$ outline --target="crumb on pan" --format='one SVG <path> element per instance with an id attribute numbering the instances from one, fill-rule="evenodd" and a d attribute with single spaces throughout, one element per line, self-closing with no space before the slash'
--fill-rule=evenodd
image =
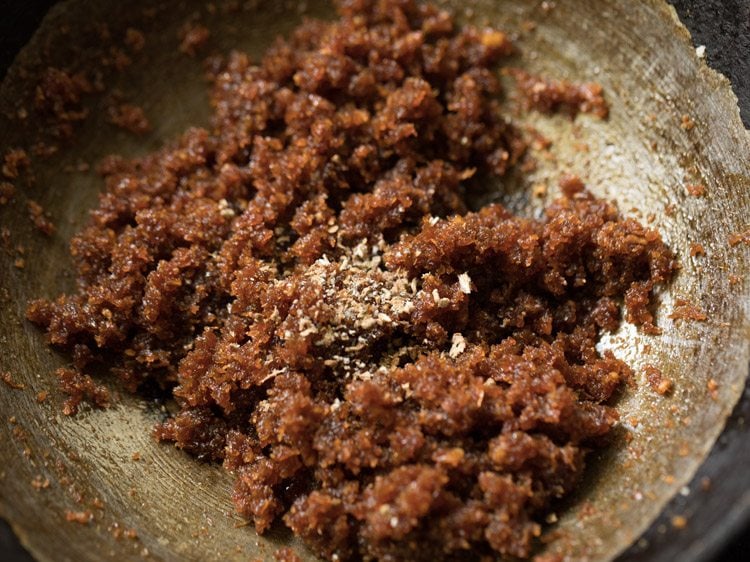
<path id="1" fill-rule="evenodd" d="M 706 321 L 709 317 L 704 310 L 699 306 L 683 298 L 677 298 L 674 303 L 673 310 L 668 317 L 674 320 L 686 320 L 700 322 Z"/>
<path id="2" fill-rule="evenodd" d="M 7 151 L 4 156 L 1 170 L 3 176 L 8 179 L 17 179 L 21 172 L 29 168 L 31 163 L 29 158 L 25 150 L 21 148 L 15 148 Z"/>
<path id="3" fill-rule="evenodd" d="M 64 404 L 63 411 L 64 415 L 73 415 L 78 412 L 79 405 L 84 401 L 88 401 L 93 405 L 97 407 L 105 407 L 109 404 L 110 398 L 110 394 L 107 388 L 100 384 L 96 383 L 90 375 L 81 373 L 73 369 L 67 368 L 59 368 L 55 373 L 60 388 L 68 397 Z"/>
<path id="4" fill-rule="evenodd" d="M 210 31 L 204 26 L 195 22 L 191 21 L 185 24 L 181 29 L 179 34 L 180 42 L 179 48 L 180 52 L 193 57 L 197 55 L 199 51 L 203 49 L 210 38 Z"/>
<path id="5" fill-rule="evenodd" d="M 734 247 L 740 244 L 750 244 L 750 229 L 744 231 L 731 234 L 728 239 L 728 242 L 731 247 Z"/>
<path id="6" fill-rule="evenodd" d="M 36 229 L 47 236 L 51 236 L 55 232 L 55 228 L 54 224 L 47 215 L 43 207 L 37 202 L 35 200 L 29 199 L 27 202 L 27 208 L 29 215 L 29 217 Z"/>
<path id="7" fill-rule="evenodd" d="M 650 387 L 656 392 L 661 395 L 666 395 L 672 392 L 673 386 L 673 382 L 664 376 L 661 370 L 650 364 L 646 364 L 643 369 Z"/>
<path id="8" fill-rule="evenodd" d="M 151 131 L 151 125 L 142 107 L 126 103 L 111 105 L 109 111 L 109 122 L 122 129 L 137 135 L 143 135 Z"/>
<path id="9" fill-rule="evenodd" d="M 65 513 L 65 521 L 72 522 L 84 525 L 88 525 L 92 521 L 94 517 L 92 512 L 88 510 L 82 511 L 75 511 L 67 510 Z"/>
<path id="10" fill-rule="evenodd" d="M 23 390 L 26 388 L 25 384 L 15 381 L 12 375 L 9 371 L 0 372 L 0 380 L 2 380 L 5 385 L 12 389 L 17 390 Z"/>
<path id="11" fill-rule="evenodd" d="M 566 80 L 552 80 L 531 74 L 521 69 L 513 68 L 507 72 L 514 78 L 522 96 L 522 100 L 527 109 L 533 109 L 545 113 L 550 113 L 562 111 L 574 116 L 580 113 L 590 113 L 602 119 L 606 119 L 609 114 L 609 107 L 603 96 L 602 87 L 596 83 L 575 84 Z"/>

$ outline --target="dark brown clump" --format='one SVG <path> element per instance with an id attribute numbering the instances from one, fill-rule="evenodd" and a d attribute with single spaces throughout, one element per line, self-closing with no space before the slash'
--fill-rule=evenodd
<path id="1" fill-rule="evenodd" d="M 602 94 L 602 87 L 596 83 L 575 84 L 564 80 L 551 80 L 538 76 L 530 74 L 520 69 L 512 69 L 508 72 L 514 77 L 521 93 L 526 107 L 547 113 L 564 111 L 574 117 L 578 112 L 591 113 L 600 118 L 608 118 L 609 108 Z"/>
<path id="2" fill-rule="evenodd" d="M 34 107 L 36 111 L 47 119 L 52 136 L 63 138 L 68 138 L 72 136 L 75 123 L 85 120 L 89 111 L 83 105 L 83 101 L 86 96 L 94 92 L 94 87 L 83 73 L 74 73 L 61 69 L 50 67 L 43 74 L 35 91 Z"/>
<path id="3" fill-rule="evenodd" d="M 692 243 L 689 249 L 689 253 L 691 257 L 701 256 L 705 256 L 706 252 L 705 248 L 702 244 L 698 243 Z"/>
<path id="4" fill-rule="evenodd" d="M 109 108 L 109 119 L 111 123 L 125 130 L 138 135 L 142 135 L 148 133 L 151 129 L 150 123 L 144 111 L 141 107 L 130 104 L 125 103 L 121 104 L 113 105 Z"/>
<path id="5" fill-rule="evenodd" d="M 13 199 L 16 191 L 14 185 L 8 182 L 0 182 L 0 205 L 4 205 Z"/>
<path id="6" fill-rule="evenodd" d="M 107 388 L 102 385 L 96 383 L 89 375 L 81 373 L 75 370 L 66 368 L 59 368 L 55 373 L 61 391 L 70 397 L 65 401 L 62 412 L 66 415 L 73 415 L 77 413 L 80 405 L 84 400 L 88 401 L 93 405 L 97 407 L 105 407 L 109 405 L 110 398 L 110 394 Z"/>
<path id="7" fill-rule="evenodd" d="M 650 364 L 644 365 L 644 373 L 651 388 L 660 395 L 665 395 L 670 393 L 673 387 L 672 381 L 664 376 L 660 369 Z"/>
<path id="8" fill-rule="evenodd" d="M 144 34 L 140 31 L 131 27 L 126 30 L 124 42 L 131 51 L 136 52 L 140 52 L 144 48 L 146 41 Z"/>
<path id="9" fill-rule="evenodd" d="M 595 350 L 599 334 L 618 327 L 623 299 L 631 322 L 653 328 L 650 308 L 652 287 L 670 279 L 674 260 L 657 232 L 620 217 L 613 205 L 594 198 L 574 176 L 562 179 L 563 194 L 538 221 L 516 216 L 497 203 L 470 213 L 469 200 L 483 185 L 504 175 L 523 155 L 525 142 L 503 116 L 495 67 L 512 49 L 505 35 L 493 29 L 456 28 L 448 13 L 406 0 L 342 1 L 337 22 L 307 21 L 287 41 L 279 39 L 257 66 L 239 52 L 214 69 L 213 130 L 191 129 L 169 147 L 132 163 L 113 156 L 100 166 L 107 186 L 89 225 L 71 241 L 80 290 L 54 300 L 32 302 L 27 317 L 46 329 L 51 343 L 71 350 L 80 372 L 104 356 L 128 388 L 160 385 L 180 407 L 155 433 L 201 459 L 220 461 L 237 476 L 233 497 L 237 508 L 262 533 L 280 518 L 316 552 L 331 559 L 435 560 L 480 551 L 527 557 L 551 503 L 569 493 L 580 479 L 587 450 L 603 444 L 618 415 L 608 402 L 632 370 L 610 353 Z M 89 380 L 65 369 L 74 389 L 90 389 Z"/>
<path id="10" fill-rule="evenodd" d="M 669 317 L 674 320 L 685 320 L 701 322 L 706 321 L 709 317 L 701 307 L 682 298 L 677 298 L 675 301 L 673 310 Z"/>
<path id="11" fill-rule="evenodd" d="M 701 197 L 706 195 L 707 191 L 706 187 L 702 184 L 689 184 L 686 186 L 686 190 L 689 195 L 695 197 Z"/>
<path id="12" fill-rule="evenodd" d="M 728 238 L 728 242 L 731 247 L 734 247 L 742 243 L 750 246 L 750 228 L 748 230 L 741 232 L 731 234 Z"/>
<path id="13" fill-rule="evenodd" d="M 50 237 L 55 231 L 55 227 L 52 221 L 46 215 L 43 207 L 36 201 L 29 199 L 27 202 L 27 208 L 29 213 L 29 217 L 37 230 Z"/>
<path id="14" fill-rule="evenodd" d="M 26 152 L 23 149 L 17 148 L 8 151 L 4 156 L 1 170 L 4 177 L 10 179 L 16 179 L 23 170 L 28 169 L 30 165 L 30 161 Z"/>
<path id="15" fill-rule="evenodd" d="M 0 380 L 7 386 L 12 389 L 17 390 L 25 390 L 25 384 L 15 381 L 11 373 L 7 371 L 2 371 L 4 372 L 0 372 Z"/>
<path id="16" fill-rule="evenodd" d="M 188 22 L 181 28 L 179 36 L 180 40 L 180 44 L 179 48 L 181 52 L 190 56 L 195 56 L 206 44 L 210 37 L 210 32 L 205 26 L 192 22 Z"/>

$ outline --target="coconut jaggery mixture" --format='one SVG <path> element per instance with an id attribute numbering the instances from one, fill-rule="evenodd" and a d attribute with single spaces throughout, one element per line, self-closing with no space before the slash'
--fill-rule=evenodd
<path id="1" fill-rule="evenodd" d="M 529 556 L 548 510 L 579 483 L 587 451 L 602 445 L 618 417 L 610 399 L 630 374 L 628 365 L 595 347 L 601 333 L 618 327 L 624 302 L 627 320 L 653 331 L 652 289 L 672 277 L 674 259 L 657 232 L 620 216 L 613 205 L 592 196 L 575 176 L 561 179 L 562 194 L 538 220 L 514 215 L 498 203 L 471 210 L 472 195 L 496 184 L 523 155 L 525 143 L 504 113 L 497 67 L 513 50 L 507 36 L 494 29 L 458 28 L 447 12 L 408 0 L 344 0 L 335 22 L 308 21 L 272 46 L 258 63 L 240 52 L 212 65 L 214 118 L 210 130 L 192 128 L 171 146 L 132 162 L 113 156 L 100 166 L 107 185 L 88 224 L 71 242 L 78 283 L 75 293 L 30 304 L 27 317 L 46 329 L 50 343 L 70 350 L 79 378 L 65 370 L 68 388 L 78 379 L 89 393 L 97 389 L 86 373 L 104 362 L 132 390 L 157 387 L 176 401 L 175 411 L 154 433 L 198 458 L 221 462 L 237 476 L 233 499 L 239 513 L 251 519 L 260 533 L 282 520 L 316 552 L 329 559 L 434 560 L 482 554 Z M 602 99 L 587 98 L 588 107 L 601 107 Z"/>

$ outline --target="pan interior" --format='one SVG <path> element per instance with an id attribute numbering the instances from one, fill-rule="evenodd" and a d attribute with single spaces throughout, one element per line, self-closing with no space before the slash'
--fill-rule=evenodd
<path id="1" fill-rule="evenodd" d="M 706 67 L 695 54 L 686 31 L 665 2 L 478 0 L 448 3 L 463 20 L 497 26 L 516 33 L 520 65 L 546 76 L 601 83 L 612 109 L 609 120 L 531 114 L 518 117 L 552 139 L 551 158 L 539 158 L 539 169 L 520 186 L 498 188 L 496 198 L 519 211 L 536 214 L 545 200 L 528 196 L 532 185 L 545 184 L 551 198 L 562 171 L 579 174 L 595 194 L 617 201 L 622 212 L 657 226 L 683 266 L 673 284 L 660 295 L 658 322 L 664 334 L 653 338 L 626 326 L 601 341 L 637 370 L 637 386 L 626 390 L 618 403 L 622 422 L 615 445 L 590 463 L 584 488 L 560 514 L 557 538 L 544 548 L 576 560 L 602 560 L 614 558 L 650 524 L 670 497 L 688 481 L 713 444 L 744 385 L 749 357 L 747 246 L 728 244 L 731 235 L 747 231 L 750 212 L 750 137 L 741 125 L 736 101 L 726 80 Z M 48 350 L 40 333 L 23 320 L 26 301 L 41 296 L 51 297 L 73 287 L 66 241 L 85 221 L 102 183 L 88 168 L 110 152 L 133 156 L 150 152 L 191 125 L 207 124 L 209 109 L 201 61 L 178 52 L 180 26 L 198 15 L 211 32 L 208 52 L 223 53 L 235 47 L 258 56 L 277 34 L 290 31 L 305 14 L 328 17 L 332 9 L 323 2 L 262 2 L 206 4 L 202 2 L 118 2 L 70 0 L 55 6 L 0 88 L 0 151 L 31 144 L 41 125 L 32 116 L 18 120 L 19 101 L 33 95 L 34 73 L 48 64 L 61 66 L 96 49 L 98 23 L 106 22 L 110 37 L 123 37 L 130 26 L 145 32 L 145 49 L 107 83 L 128 101 L 143 106 L 154 130 L 142 139 L 114 129 L 107 121 L 105 95 L 92 97 L 88 118 L 79 125 L 73 140 L 52 157 L 34 159 L 34 183 L 19 187 L 14 201 L 0 209 L 0 225 L 9 231 L 11 247 L 0 259 L 2 309 L 0 369 L 26 385 L 25 391 L 0 388 L 2 414 L 16 420 L 0 427 L 6 445 L 0 452 L 0 514 L 9 519 L 31 552 L 41 560 L 139 559 L 145 554 L 164 560 L 244 560 L 254 556 L 269 559 L 280 545 L 293 545 L 305 561 L 315 559 L 282 528 L 260 538 L 232 513 L 230 501 L 231 477 L 219 467 L 197 462 L 171 447 L 156 444 L 150 436 L 150 427 L 164 415 L 156 405 L 126 395 L 118 396 L 114 407 L 64 418 L 50 373 L 67 359 Z M 26 199 L 34 199 L 51 213 L 58 230 L 50 240 L 33 230 L 26 211 Z M 699 305 L 709 315 L 706 322 L 675 322 L 668 317 L 677 298 Z M 675 385 L 670 397 L 657 396 L 640 373 L 646 363 L 658 367 Z M 104 505 L 90 526 L 64 522 L 65 511 L 80 511 L 97 497 Z M 688 184 L 704 184 L 708 194 L 697 198 L 686 193 Z M 14 267 L 17 244 L 25 246 L 25 268 Z M 116 539 L 117 529 L 136 529 L 137 539 Z M 691 245 L 701 243 L 707 255 L 690 257 Z M 50 398 L 40 405 L 35 398 L 40 391 L 50 391 Z M 49 479 L 50 487 L 34 486 Z"/>

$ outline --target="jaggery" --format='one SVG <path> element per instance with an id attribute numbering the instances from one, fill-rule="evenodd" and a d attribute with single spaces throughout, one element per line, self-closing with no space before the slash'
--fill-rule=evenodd
<path id="1" fill-rule="evenodd" d="M 671 278 L 675 260 L 657 232 L 619 215 L 614 205 L 590 195 L 578 177 L 562 177 L 562 193 L 538 219 L 515 215 L 498 203 L 474 208 L 475 195 L 493 184 L 501 189 L 505 174 L 525 156 L 525 140 L 507 116 L 498 69 L 514 48 L 501 31 L 456 25 L 448 12 L 409 0 L 343 0 L 336 22 L 306 21 L 287 39 L 278 39 L 257 64 L 243 52 L 211 60 L 213 120 L 210 129 L 192 128 L 166 148 L 134 161 L 111 156 L 99 166 L 106 186 L 87 226 L 70 243 L 78 281 L 75 293 L 31 303 L 27 317 L 46 329 L 50 343 L 70 350 L 78 373 L 104 361 L 130 391 L 157 388 L 178 407 L 154 432 L 199 459 L 222 463 L 236 475 L 233 503 L 262 532 L 282 520 L 318 554 L 328 559 L 437 560 L 474 554 L 529 556 L 552 505 L 578 486 L 588 450 L 604 445 L 618 417 L 611 400 L 632 370 L 610 352 L 596 351 L 600 333 L 619 327 L 623 302 L 627 320 L 653 330 L 652 289 Z M 571 97 L 577 108 L 606 114 L 600 89 L 587 86 Z M 573 103 L 566 97 L 543 106 Z"/>

